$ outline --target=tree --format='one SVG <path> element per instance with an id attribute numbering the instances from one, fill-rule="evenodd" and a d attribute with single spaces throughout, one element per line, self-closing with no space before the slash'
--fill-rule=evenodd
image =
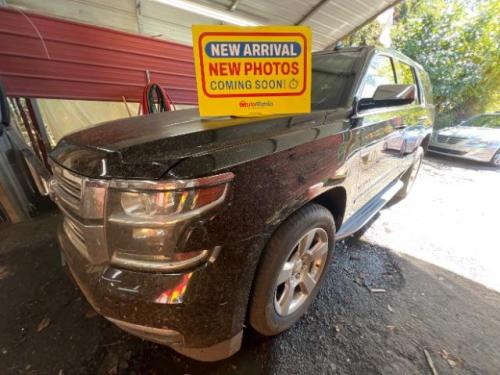
<path id="1" fill-rule="evenodd" d="M 408 0 L 396 6 L 392 33 L 393 47 L 421 64 L 429 74 L 432 82 L 437 113 L 436 126 L 445 126 L 480 112 L 500 110 L 500 69 L 499 65 L 500 57 L 499 47 L 500 35 L 500 25 L 498 21 L 500 10 L 500 0 Z M 372 24 L 379 24 L 374 21 L 344 40 L 347 45 L 364 45 L 360 42 L 366 41 L 375 44 L 378 37 Z"/>
<path id="2" fill-rule="evenodd" d="M 362 27 L 358 31 L 347 36 L 341 41 L 341 45 L 352 46 L 359 46 L 378 45 L 379 41 L 378 40 L 380 36 L 382 31 L 382 27 L 378 21 L 373 21 Z"/>
<path id="3" fill-rule="evenodd" d="M 497 18 L 500 2 L 496 0 L 411 0 L 398 5 L 395 14 L 395 26 L 392 33 L 394 47 L 423 65 L 430 76 L 434 89 L 434 95 L 438 116 L 436 125 L 441 126 L 486 110 L 498 110 L 499 70 L 499 60 L 498 41 L 500 37 Z"/>

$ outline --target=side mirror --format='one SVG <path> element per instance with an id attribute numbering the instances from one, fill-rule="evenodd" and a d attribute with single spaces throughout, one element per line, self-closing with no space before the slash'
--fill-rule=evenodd
<path id="1" fill-rule="evenodd" d="M 382 85 L 378 86 L 372 98 L 364 98 L 358 101 L 358 110 L 363 110 L 368 109 L 402 105 L 410 104 L 414 102 L 416 98 L 416 86 L 413 84 L 409 85 L 403 84 L 389 84 L 387 85 Z"/>

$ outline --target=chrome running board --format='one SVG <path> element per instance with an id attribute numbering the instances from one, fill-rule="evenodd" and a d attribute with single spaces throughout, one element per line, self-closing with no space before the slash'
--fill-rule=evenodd
<path id="1" fill-rule="evenodd" d="M 405 184 L 399 179 L 391 183 L 368 202 L 344 223 L 341 226 L 336 237 L 338 239 L 342 239 L 351 235 L 358 231 L 386 205 L 401 189 Z"/>

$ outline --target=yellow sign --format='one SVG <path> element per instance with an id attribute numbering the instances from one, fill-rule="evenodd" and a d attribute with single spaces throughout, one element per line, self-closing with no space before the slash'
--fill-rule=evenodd
<path id="1" fill-rule="evenodd" d="M 199 108 L 201 116 L 219 116 L 224 115 L 247 116 L 257 116 L 277 114 L 310 112 L 311 103 L 311 32 L 309 27 L 298 26 L 246 27 L 194 25 L 192 29 Z"/>

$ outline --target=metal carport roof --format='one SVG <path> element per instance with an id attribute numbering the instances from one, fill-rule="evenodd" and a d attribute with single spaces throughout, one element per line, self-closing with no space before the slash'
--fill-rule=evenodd
<path id="1" fill-rule="evenodd" d="M 191 25 L 198 23 L 221 23 L 214 13 L 223 19 L 245 19 L 257 24 L 307 24 L 313 29 L 313 49 L 318 50 L 332 46 L 338 40 L 397 2 L 393 0 L 305 0 L 301 1 L 233 0 L 202 1 L 178 0 L 1 0 L 9 6 L 0 10 L 4 22 L 0 24 L 0 80 L 4 82 L 8 95 L 15 96 L 119 101 L 123 98 L 130 101 L 138 101 L 146 80 L 145 70 L 151 73 L 151 79 L 167 87 L 174 101 L 183 104 L 197 104 L 191 48 Z M 198 8 L 198 14 L 179 8 L 179 4 L 187 4 Z M 205 12 L 199 11 L 200 3 Z M 206 16 L 212 12 L 212 19 Z"/>
<path id="2" fill-rule="evenodd" d="M 213 24 L 221 23 L 215 19 L 196 14 L 167 5 L 168 1 L 146 0 L 0 0 L 5 4 L 39 12 L 49 15 L 99 26 L 109 27 L 125 31 L 139 33 L 185 44 L 191 44 L 191 25 L 200 23 Z M 204 5 L 219 11 L 227 11 L 239 16 L 252 18 L 263 24 L 300 24 L 309 25 L 313 31 L 313 49 L 318 50 L 327 48 L 343 37 L 364 24 L 401 0 L 222 0 L 200 0 L 192 2 Z"/>

